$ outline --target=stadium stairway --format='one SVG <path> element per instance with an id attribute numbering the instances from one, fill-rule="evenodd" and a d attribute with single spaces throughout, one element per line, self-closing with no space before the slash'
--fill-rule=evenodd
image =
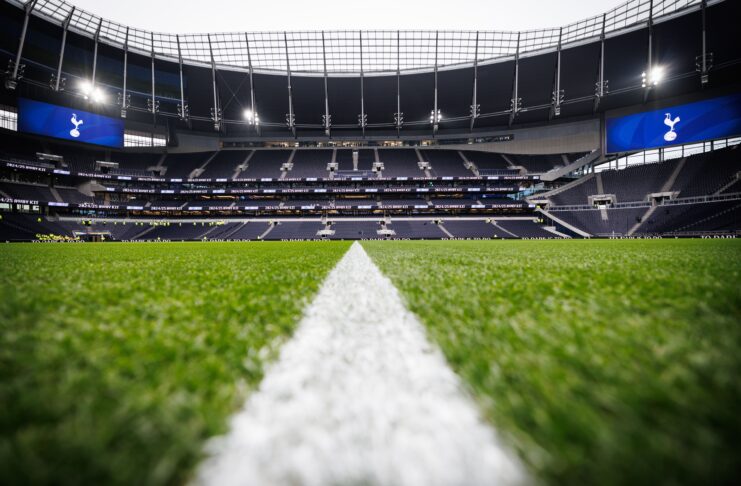
<path id="1" fill-rule="evenodd" d="M 576 227 L 576 226 L 570 224 L 556 216 L 552 213 L 537 207 L 536 212 L 540 213 L 549 218 L 560 225 L 576 234 L 585 238 L 589 238 L 593 235 Z"/>
<path id="2" fill-rule="evenodd" d="M 201 166 L 193 170 L 188 176 L 188 178 L 196 178 L 200 176 L 205 170 L 208 165 L 220 152 L 213 152 L 205 161 Z"/>
<path id="3" fill-rule="evenodd" d="M 741 208 L 741 204 L 740 204 L 725 209 L 719 212 L 693 222 L 692 223 L 678 228 L 676 231 L 679 232 L 690 230 L 692 227 L 697 226 L 723 216 L 729 213 L 737 211 Z"/>
<path id="4" fill-rule="evenodd" d="M 445 227 L 443 222 L 441 222 L 438 226 L 438 228 L 450 238 L 455 238 Z"/>
<path id="5" fill-rule="evenodd" d="M 660 192 L 669 192 L 673 186 L 675 182 L 685 165 L 687 158 L 683 157 L 679 161 L 673 171 L 662 186 Z M 649 220 L 658 207 L 654 204 L 641 216 L 640 221 L 636 222 L 627 232 L 627 236 L 632 236 L 639 230 L 644 223 Z"/>
<path id="6" fill-rule="evenodd" d="M 567 191 L 577 186 L 582 184 L 595 177 L 596 173 L 591 173 L 579 178 L 574 180 L 564 185 L 546 192 L 541 193 L 528 198 L 534 200 L 549 199 L 554 196 Z"/>
<path id="7" fill-rule="evenodd" d="M 728 189 L 732 187 L 736 184 L 741 180 L 741 172 L 737 172 L 733 177 L 732 179 L 722 186 L 716 191 L 715 190 L 714 195 L 718 195 L 721 194 Z"/>
<path id="8" fill-rule="evenodd" d="M 637 222 L 631 227 L 627 233 L 627 236 L 631 236 L 637 232 L 645 222 L 649 220 L 649 219 L 653 214 L 656 210 L 658 206 L 653 205 L 641 216 L 641 220 Z"/>
<path id="9" fill-rule="evenodd" d="M 267 229 L 262 233 L 258 236 L 258 240 L 264 240 L 267 236 L 276 226 L 276 224 L 269 224 Z"/>
<path id="10" fill-rule="evenodd" d="M 519 239 L 520 237 L 512 232 L 504 228 L 497 223 L 496 220 L 492 220 L 492 225 L 496 227 L 497 229 L 498 230 L 504 233 L 509 235 L 514 238 Z"/>
<path id="11" fill-rule="evenodd" d="M 240 164 L 236 166 L 231 178 L 236 179 L 238 178 L 240 173 L 247 169 L 250 161 L 257 151 L 253 150 L 246 157 L 244 161 Z"/>
<path id="12" fill-rule="evenodd" d="M 50 192 L 54 198 L 56 202 L 61 203 L 64 201 L 58 192 L 55 187 L 50 186 L 49 189 Z"/>

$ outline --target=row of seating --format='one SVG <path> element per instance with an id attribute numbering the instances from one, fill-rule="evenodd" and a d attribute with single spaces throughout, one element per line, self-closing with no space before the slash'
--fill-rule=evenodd
<path id="1" fill-rule="evenodd" d="M 66 236 L 89 234 L 104 234 L 110 240 L 172 240 L 183 241 L 208 239 L 253 240 L 260 238 L 267 240 L 318 239 L 435 239 L 458 238 L 558 238 L 556 234 L 544 230 L 540 224 L 531 219 L 449 219 L 434 221 L 430 219 L 378 221 L 374 220 L 340 221 L 325 223 L 318 221 L 279 221 L 275 222 L 255 220 L 247 222 L 218 222 L 214 221 L 192 222 L 173 221 L 152 223 L 98 222 L 88 226 L 76 221 L 54 221 L 42 216 L 13 213 L 0 213 L 0 241 L 27 241 L 35 239 L 40 234 L 52 234 Z"/>
<path id="2" fill-rule="evenodd" d="M 568 189 L 553 195 L 549 199 L 553 206 L 583 205 L 589 204 L 589 196 L 600 195 L 614 195 L 617 203 L 646 201 L 649 194 L 664 192 L 671 193 L 680 199 L 715 194 L 719 192 L 728 193 L 741 190 L 741 185 L 733 183 L 741 172 L 741 149 L 735 146 L 715 151 L 692 155 L 684 159 L 675 159 L 658 163 L 633 166 L 618 170 L 608 170 L 584 176 L 581 181 Z"/>

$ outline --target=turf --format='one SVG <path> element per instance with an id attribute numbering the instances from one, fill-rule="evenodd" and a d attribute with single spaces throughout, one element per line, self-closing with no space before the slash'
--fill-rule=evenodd
<path id="1" fill-rule="evenodd" d="M 263 366 L 294 327 L 302 309 L 326 275 L 346 250 L 349 243 L 207 243 L 42 245 L 2 245 L 0 251 L 0 477 L 3 484 L 105 484 L 148 485 L 183 484 L 197 462 L 206 438 L 225 431 L 225 419 L 262 378 Z"/>
<path id="2" fill-rule="evenodd" d="M 729 484 L 737 481 L 741 462 L 741 379 L 741 240 L 709 240 L 599 241 L 389 242 L 364 242 L 364 247 L 405 296 L 411 309 L 426 323 L 431 338 L 438 342 L 450 363 L 470 387 L 488 417 L 515 446 L 537 478 L 551 484 Z"/>

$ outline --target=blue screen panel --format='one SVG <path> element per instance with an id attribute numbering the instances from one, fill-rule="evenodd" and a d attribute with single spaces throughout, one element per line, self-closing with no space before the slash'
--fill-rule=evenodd
<path id="1" fill-rule="evenodd" d="M 619 117 L 606 118 L 606 152 L 611 153 L 635 151 L 704 141 L 735 136 L 741 134 L 741 93 L 717 98 Z"/>
<path id="2" fill-rule="evenodd" d="M 18 131 L 67 140 L 116 148 L 123 148 L 124 125 L 123 120 L 100 115 L 81 110 L 20 98 L 18 102 Z"/>

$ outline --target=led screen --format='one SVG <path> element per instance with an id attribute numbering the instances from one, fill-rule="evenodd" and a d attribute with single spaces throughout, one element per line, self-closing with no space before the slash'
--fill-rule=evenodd
<path id="1" fill-rule="evenodd" d="M 741 93 L 716 98 L 618 117 L 608 117 L 606 121 L 606 152 L 611 153 L 635 151 L 674 145 L 678 145 L 734 136 L 741 134 Z"/>
<path id="2" fill-rule="evenodd" d="M 18 131 L 67 140 L 116 148 L 123 148 L 124 125 L 123 120 L 100 115 L 81 110 L 20 98 L 18 106 Z"/>

